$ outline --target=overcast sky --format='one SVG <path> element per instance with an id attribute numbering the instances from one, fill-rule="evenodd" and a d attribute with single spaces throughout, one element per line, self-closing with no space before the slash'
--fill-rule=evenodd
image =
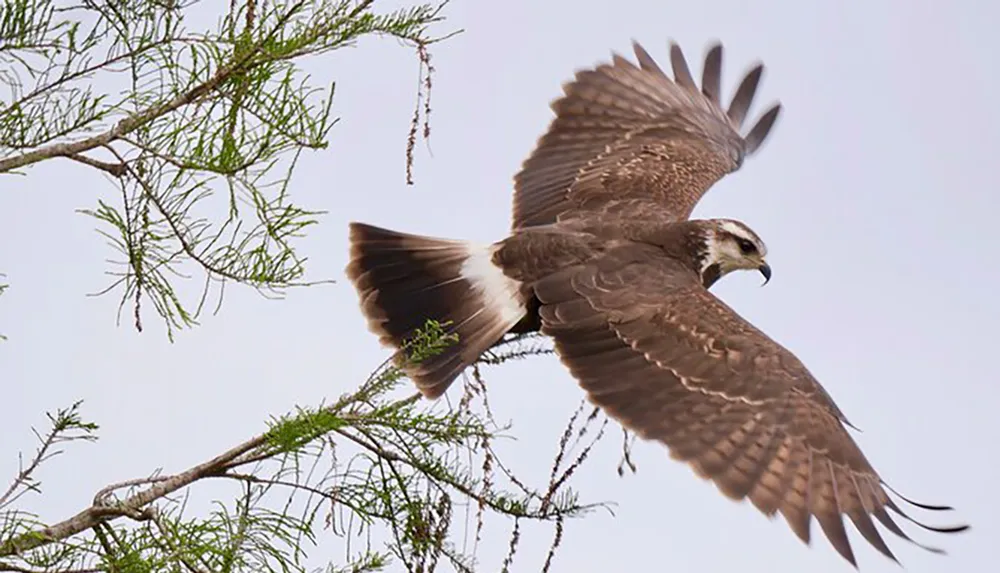
<path id="1" fill-rule="evenodd" d="M 14 475 L 17 451 L 35 447 L 29 427 L 45 425 L 42 413 L 85 398 L 85 414 L 102 425 L 100 443 L 75 447 L 45 474 L 46 494 L 29 505 L 51 519 L 75 513 L 105 484 L 163 470 L 179 471 L 251 436 L 267 418 L 347 392 L 388 354 L 366 330 L 352 287 L 344 278 L 347 222 L 359 220 L 412 232 L 481 240 L 501 239 L 509 226 L 511 178 L 551 119 L 548 104 L 576 68 L 594 65 L 639 39 L 656 59 L 666 60 L 668 38 L 676 38 L 694 61 L 716 37 L 727 47 L 723 81 L 729 93 L 742 71 L 758 57 L 767 64 L 758 106 L 779 98 L 786 108 L 766 147 L 713 189 L 694 213 L 699 217 L 725 216 L 744 220 L 766 240 L 775 277 L 765 289 L 751 273 L 728 277 L 712 290 L 801 358 L 860 429 L 859 443 L 888 482 L 917 501 L 952 504 L 975 529 L 966 535 L 942 538 L 910 527 L 919 539 L 948 548 L 949 557 L 934 556 L 894 538 L 887 538 L 909 572 L 993 570 L 998 530 L 997 404 L 998 228 L 1000 173 L 994 165 L 1000 142 L 998 3 L 967 1 L 795 2 L 689 1 L 466 1 L 447 6 L 448 24 L 466 32 L 436 47 L 432 153 L 419 146 L 415 187 L 404 186 L 403 153 L 418 72 L 413 54 L 394 41 L 374 38 L 319 62 L 312 72 L 338 81 L 331 147 L 303 160 L 292 189 L 301 203 L 331 212 L 303 244 L 313 278 L 337 277 L 336 285 L 294 291 L 284 302 L 269 302 L 246 290 L 230 288 L 221 313 L 169 343 L 151 315 L 144 334 L 115 324 L 116 297 L 85 297 L 107 285 L 110 252 L 89 218 L 73 213 L 116 191 L 100 174 L 68 162 L 52 162 L 0 182 L 0 267 L 13 287 L 0 300 L 0 374 L 7 406 L 0 422 L 0 475 Z M 732 503 L 653 443 L 636 446 L 637 475 L 617 477 L 618 437 L 613 433 L 575 482 L 586 499 L 617 501 L 616 516 L 599 513 L 569 525 L 554 571 L 848 571 L 815 526 L 812 549 L 801 544 L 780 518 L 770 522 L 749 505 Z M 545 477 L 559 431 L 582 393 L 555 358 L 545 357 L 503 367 L 490 374 L 493 409 L 521 439 L 503 449 L 511 463 L 535 479 Z M 513 571 L 539 570 L 549 532 L 531 529 Z M 850 530 L 863 571 L 899 571 Z M 479 552 L 493 571 L 507 546 L 501 530 Z"/>

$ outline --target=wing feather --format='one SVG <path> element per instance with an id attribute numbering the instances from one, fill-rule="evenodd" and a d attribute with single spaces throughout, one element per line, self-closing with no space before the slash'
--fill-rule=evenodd
<path id="1" fill-rule="evenodd" d="M 823 531 L 837 552 L 846 560 L 856 567 L 857 563 L 847 535 L 842 518 L 844 511 L 838 487 L 837 473 L 845 472 L 847 468 L 835 467 L 829 457 L 824 457 L 823 464 L 818 464 L 814 467 L 819 475 L 814 478 L 818 495 L 812 496 L 815 504 L 811 512 L 817 519 Z"/>
<path id="2" fill-rule="evenodd" d="M 642 70 L 646 71 L 669 80 L 669 78 L 644 48 L 640 44 L 633 42 L 633 50 L 636 56 Z"/>
<path id="3" fill-rule="evenodd" d="M 762 480 L 769 467 L 770 460 L 775 456 L 781 443 L 777 427 L 762 421 L 756 421 L 753 434 L 748 434 L 747 438 L 730 465 L 719 477 L 718 483 L 725 484 L 724 494 L 734 499 L 742 499 L 750 495 L 756 484 Z"/>
<path id="4" fill-rule="evenodd" d="M 721 104 L 721 79 L 722 57 L 723 53 L 721 44 L 716 43 L 709 50 L 706 55 L 703 69 L 702 82 L 702 90 L 704 94 L 711 102 L 717 106 Z"/>
<path id="5" fill-rule="evenodd" d="M 751 129 L 745 139 L 746 151 L 747 155 L 754 154 L 767 138 L 780 113 L 780 107 L 775 106 L 766 111 Z"/>
<path id="6" fill-rule="evenodd" d="M 781 514 L 797 537 L 809 544 L 813 518 L 837 552 L 850 563 L 857 564 L 843 518 L 848 517 L 866 541 L 890 559 L 896 559 L 875 526 L 872 517 L 899 537 L 913 541 L 890 517 L 887 509 L 909 520 L 848 432 L 844 414 L 795 356 L 755 328 L 703 288 L 695 275 L 670 259 L 652 256 L 649 251 L 627 252 L 628 247 L 607 250 L 604 258 L 535 282 L 543 331 L 554 338 L 557 352 L 593 402 L 642 438 L 664 442 L 673 458 L 684 462 L 732 499 L 748 499 L 765 515 Z M 963 531 L 967 526 L 939 527 L 919 524 L 936 532 Z M 915 503 L 903 500 L 923 509 L 941 510 L 950 508 Z"/>
<path id="7" fill-rule="evenodd" d="M 681 47 L 675 43 L 671 43 L 670 52 L 671 65 L 674 73 L 675 81 L 681 86 L 697 92 L 697 86 L 689 69 Z"/>
<path id="8" fill-rule="evenodd" d="M 727 111 L 720 104 L 722 45 L 716 44 L 707 52 L 699 91 L 679 45 L 671 43 L 670 56 L 673 80 L 662 70 L 640 44 L 632 44 L 639 66 L 616 54 L 606 63 L 576 73 L 573 81 L 563 86 L 564 95 L 552 103 L 555 118 L 515 177 L 514 228 L 549 224 L 585 211 L 606 210 L 626 192 L 630 204 L 642 203 L 642 211 L 656 210 L 669 219 L 686 219 L 702 196 L 718 179 L 739 168 L 745 156 L 756 152 L 766 140 L 780 112 L 780 104 L 773 105 L 744 137 L 740 130 L 753 101 L 763 68 L 759 64 L 743 79 Z M 629 209 L 610 208 L 621 216 L 629 216 Z"/>
<path id="9" fill-rule="evenodd" d="M 792 447 L 791 441 L 782 435 L 776 426 L 774 442 L 778 444 L 771 457 L 761 460 L 765 465 L 760 473 L 760 478 L 752 487 L 748 495 L 751 502 L 758 510 L 768 516 L 773 516 L 779 509 L 791 485 L 796 461 L 793 457 L 795 451 Z"/>
<path id="10" fill-rule="evenodd" d="M 742 127 L 743 123 L 753 101 L 754 96 L 763 72 L 763 64 L 758 64 L 752 68 L 750 72 L 744 77 L 732 99 L 727 113 L 734 126 L 738 128 Z"/>

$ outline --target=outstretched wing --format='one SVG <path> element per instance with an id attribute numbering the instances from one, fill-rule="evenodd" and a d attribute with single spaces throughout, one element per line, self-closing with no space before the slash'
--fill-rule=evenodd
<path id="1" fill-rule="evenodd" d="M 702 477 L 713 481 L 722 492 L 733 499 L 748 499 L 768 517 L 780 512 L 796 535 L 808 544 L 813 516 L 838 552 L 852 564 L 856 562 L 842 520 L 847 515 L 865 539 L 885 555 L 896 560 L 873 523 L 872 516 L 896 535 L 909 539 L 891 518 L 889 510 L 910 520 L 889 496 L 887 487 L 845 428 L 846 419 L 823 388 L 793 354 L 766 336 L 701 286 L 693 273 L 641 246 L 633 245 L 611 252 L 590 266 L 567 269 L 538 282 L 535 289 L 541 304 L 542 331 L 554 338 L 558 354 L 595 403 L 637 435 L 667 444 L 672 456 L 689 464 Z M 942 528 L 920 525 L 941 532 L 962 531 L 966 526 Z M 908 502 L 926 509 L 951 509 Z"/>
<path id="2" fill-rule="evenodd" d="M 565 95 L 551 105 L 557 116 L 515 178 L 513 228 L 549 224 L 580 210 L 617 212 L 624 217 L 633 209 L 648 212 L 651 208 L 677 221 L 688 218 L 696 203 L 717 180 L 740 167 L 745 156 L 756 151 L 766 138 L 779 113 L 780 103 L 772 106 L 744 137 L 740 131 L 753 100 L 764 67 L 759 63 L 745 75 L 726 112 L 720 102 L 722 46 L 716 43 L 706 54 L 701 90 L 695 83 L 679 46 L 670 44 L 674 80 L 667 76 L 637 42 L 633 45 L 640 67 L 615 54 L 612 63 L 576 73 L 575 80 L 564 86 Z"/>

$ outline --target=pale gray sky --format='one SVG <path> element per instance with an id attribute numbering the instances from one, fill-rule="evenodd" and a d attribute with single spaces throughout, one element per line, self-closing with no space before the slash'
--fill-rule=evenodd
<path id="1" fill-rule="evenodd" d="M 30 425 L 44 425 L 42 413 L 84 398 L 86 415 L 103 425 L 99 444 L 77 446 L 45 475 L 46 493 L 30 505 L 48 518 L 65 517 L 87 504 L 96 490 L 112 481 L 187 467 L 257 432 L 267 417 L 338 395 L 352 387 L 387 355 L 365 328 L 352 287 L 343 279 L 347 221 L 359 220 L 413 232 L 483 240 L 500 239 L 509 226 L 511 178 L 551 118 L 548 104 L 574 70 L 626 51 L 634 37 L 658 59 L 666 58 L 668 38 L 676 38 L 694 61 L 715 37 L 726 43 L 725 85 L 730 91 L 740 72 L 757 57 L 767 63 L 760 104 L 779 98 L 786 108 L 767 146 L 709 194 L 694 215 L 739 217 L 767 241 L 775 277 L 765 289 L 751 273 L 726 278 L 713 291 L 801 358 L 864 433 L 856 439 L 889 483 L 916 500 L 954 505 L 974 529 L 967 535 L 941 538 L 910 527 L 917 538 L 948 548 L 949 557 L 933 556 L 894 538 L 889 541 L 908 571 L 989 571 L 999 536 L 996 443 L 1000 432 L 995 347 L 1000 304 L 996 296 L 1000 175 L 993 162 L 1000 143 L 998 3 L 890 1 L 861 3 L 624 0 L 620 2 L 507 0 L 454 2 L 446 8 L 450 25 L 467 31 L 434 50 L 433 157 L 420 147 L 414 188 L 403 184 L 403 152 L 418 71 L 412 54 L 392 41 L 372 39 L 327 59 L 314 72 L 338 80 L 331 148 L 304 159 L 293 189 L 302 203 L 331 212 L 304 244 L 314 278 L 337 277 L 337 285 L 293 292 L 284 302 L 269 302 L 246 290 L 229 288 L 222 312 L 170 344 L 151 316 L 145 334 L 114 323 L 117 299 L 84 297 L 106 286 L 109 251 L 90 219 L 74 212 L 116 192 L 99 174 L 68 162 L 50 162 L 21 179 L 5 179 L 0 197 L 0 267 L 13 287 L 0 300 L 0 376 L 5 382 L 8 408 L 0 422 L 0 475 L 13 475 L 16 450 L 33 448 Z M 575 482 L 587 499 L 617 501 L 616 517 L 601 512 L 569 525 L 554 571 L 849 571 L 815 527 L 812 549 L 801 545 L 781 519 L 769 522 L 748 505 L 731 503 L 652 443 L 637 445 L 638 475 L 617 477 L 618 439 L 611 435 Z M 528 477 L 545 477 L 558 433 L 581 393 L 555 358 L 546 357 L 506 366 L 490 375 L 493 408 L 521 439 L 502 450 Z M 514 571 L 537 571 L 549 539 L 548 532 L 528 530 Z M 860 565 L 867 572 L 899 570 L 851 531 Z M 499 530 L 479 551 L 485 564 L 498 565 L 507 540 Z"/>

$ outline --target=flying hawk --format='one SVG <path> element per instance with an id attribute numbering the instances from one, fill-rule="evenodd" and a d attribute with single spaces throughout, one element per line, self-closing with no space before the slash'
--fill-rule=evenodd
<path id="1" fill-rule="evenodd" d="M 853 565 L 856 561 L 842 521 L 845 514 L 869 543 L 895 561 L 871 518 L 908 540 L 888 511 L 908 519 L 847 430 L 848 421 L 833 400 L 796 356 L 752 325 L 707 290 L 722 276 L 739 269 L 757 270 L 769 279 L 765 242 L 745 224 L 731 219 L 689 220 L 694 206 L 714 183 L 739 167 L 766 139 L 779 114 L 780 104 L 772 105 L 744 135 L 742 129 L 764 67 L 759 64 L 746 73 L 727 109 L 720 102 L 722 47 L 716 44 L 707 53 L 699 89 L 678 46 L 671 43 L 672 80 L 639 44 L 633 44 L 638 66 L 616 54 L 611 62 L 578 72 L 552 107 L 556 116 L 515 179 L 512 232 L 507 239 L 488 245 L 406 234 L 360 223 L 350 224 L 351 259 L 346 271 L 357 290 L 370 328 L 384 343 L 399 349 L 431 318 L 458 337 L 444 352 L 408 367 L 408 374 L 426 398 L 440 397 L 458 375 L 507 334 L 538 331 L 551 337 L 562 361 L 597 406 L 641 437 L 665 443 L 674 458 L 685 462 L 734 500 L 747 498 L 768 517 L 780 512 L 799 539 L 808 544 L 813 516 L 836 550 Z M 968 528 L 922 526 L 937 532 L 957 532 Z M 900 499 L 932 511 L 949 509 Z"/>

